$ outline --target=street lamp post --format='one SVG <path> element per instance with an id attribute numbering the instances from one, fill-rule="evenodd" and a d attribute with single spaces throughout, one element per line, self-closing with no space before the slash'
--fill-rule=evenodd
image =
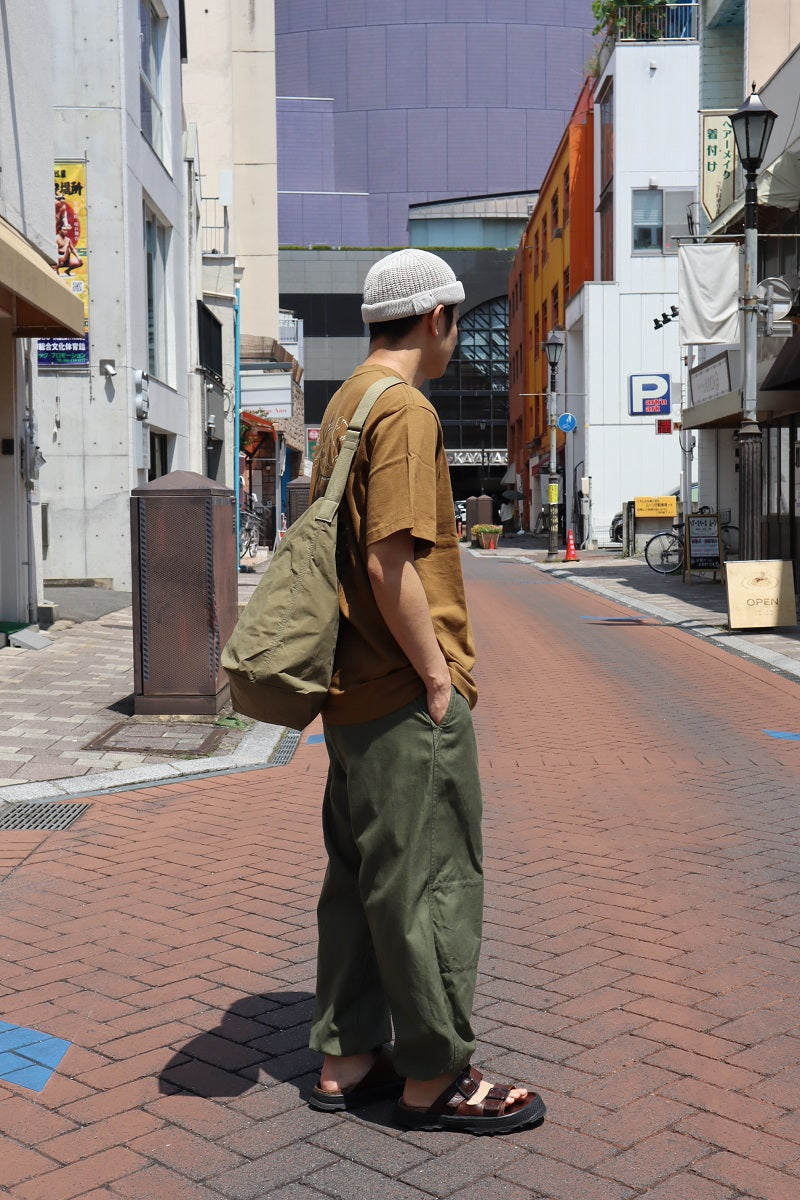
<path id="1" fill-rule="evenodd" d="M 558 557 L 558 482 L 556 452 L 556 431 L 557 427 L 556 398 L 556 380 L 557 368 L 563 349 L 563 340 L 555 331 L 551 331 L 547 339 L 542 345 L 549 367 L 548 418 L 550 441 L 548 492 L 549 514 L 549 540 L 548 553 L 545 561 L 549 562 L 556 561 Z"/>
<path id="2" fill-rule="evenodd" d="M 739 500 L 740 556 L 743 560 L 760 559 L 761 477 L 761 436 L 757 420 L 757 334 L 758 300 L 756 293 L 757 281 L 757 173 L 763 160 L 776 115 L 763 105 L 753 83 L 753 91 L 731 118 L 739 156 L 745 173 L 745 275 L 742 302 L 742 409 L 739 436 Z"/>

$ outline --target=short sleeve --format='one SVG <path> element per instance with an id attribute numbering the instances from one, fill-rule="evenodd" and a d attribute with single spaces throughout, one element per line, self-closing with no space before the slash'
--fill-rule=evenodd
<path id="1" fill-rule="evenodd" d="M 371 430 L 366 513 L 366 544 L 370 545 L 402 530 L 408 530 L 415 539 L 435 545 L 437 532 L 436 509 L 436 459 L 439 429 L 438 421 L 434 412 L 419 405 L 406 404 L 382 417 Z"/>

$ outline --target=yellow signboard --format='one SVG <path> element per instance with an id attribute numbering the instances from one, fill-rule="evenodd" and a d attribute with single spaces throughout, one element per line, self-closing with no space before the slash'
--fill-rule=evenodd
<path id="1" fill-rule="evenodd" d="M 89 361 L 88 321 L 89 315 L 88 267 L 88 230 L 85 162 L 61 162 L 55 164 L 54 173 L 55 195 L 55 237 L 58 274 L 67 278 L 73 293 L 81 297 L 84 310 L 84 336 L 40 338 L 38 344 L 38 362 L 40 366 L 85 366 Z"/>
<path id="2" fill-rule="evenodd" d="M 677 516 L 677 497 L 673 495 L 667 496 L 645 497 L 634 497 L 635 517 L 646 517 L 673 518 Z"/>
<path id="3" fill-rule="evenodd" d="M 554 484 L 548 484 L 548 502 L 550 505 L 554 505 L 558 503 L 558 483 Z"/>

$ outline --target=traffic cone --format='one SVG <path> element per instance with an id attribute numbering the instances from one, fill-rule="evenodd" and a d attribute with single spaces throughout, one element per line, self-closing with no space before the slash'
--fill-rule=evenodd
<path id="1" fill-rule="evenodd" d="M 568 533 L 566 555 L 563 562 L 575 562 L 580 561 L 576 553 L 575 541 L 574 540 L 573 531 L 570 529 Z"/>

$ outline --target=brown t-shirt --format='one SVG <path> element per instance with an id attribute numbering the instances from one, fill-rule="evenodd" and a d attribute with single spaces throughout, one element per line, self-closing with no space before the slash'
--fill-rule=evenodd
<path id="1" fill-rule="evenodd" d="M 404 382 L 387 390 L 376 402 L 365 425 L 340 508 L 337 559 L 340 588 L 340 624 L 331 690 L 322 715 L 331 724 L 361 723 L 396 711 L 425 690 L 421 680 L 389 630 L 377 606 L 367 572 L 367 546 L 402 530 L 409 530 L 415 542 L 415 564 L 427 598 L 436 635 L 455 686 L 473 708 L 478 694 L 471 672 L 475 659 L 472 633 L 467 613 L 449 473 L 438 414 L 421 392 Z M 398 374 L 383 366 L 361 365 L 332 398 L 322 419 L 312 475 L 311 500 L 324 493 L 347 426 L 368 387 L 377 380 Z"/>

